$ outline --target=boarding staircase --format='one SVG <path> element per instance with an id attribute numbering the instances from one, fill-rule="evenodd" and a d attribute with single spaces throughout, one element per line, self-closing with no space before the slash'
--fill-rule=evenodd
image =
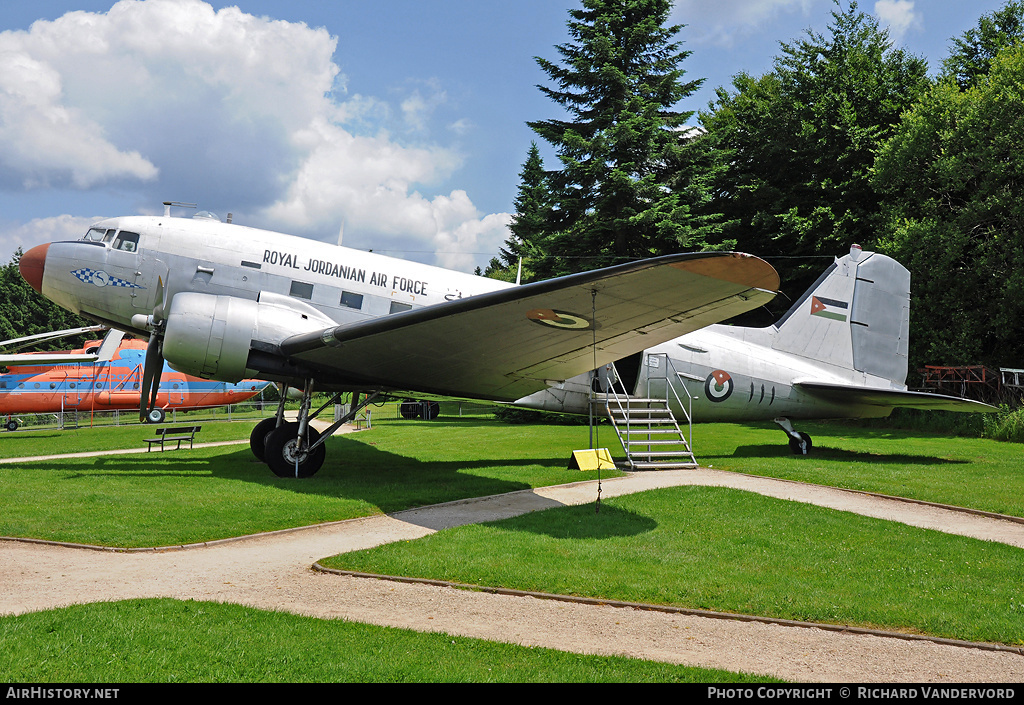
<path id="1" fill-rule="evenodd" d="M 626 454 L 626 461 L 621 464 L 633 470 L 648 469 L 693 468 L 698 466 L 692 451 L 692 426 L 690 396 L 687 392 L 684 404 L 669 378 L 677 376 L 685 393 L 685 380 L 672 368 L 670 359 L 664 354 L 648 354 L 643 362 L 647 365 L 647 377 L 642 396 L 632 396 L 623 388 L 616 371 L 611 367 L 607 393 L 596 395 L 595 404 L 604 406 Z M 669 403 L 672 394 L 685 419 L 686 432 L 679 424 L 672 412 Z"/>

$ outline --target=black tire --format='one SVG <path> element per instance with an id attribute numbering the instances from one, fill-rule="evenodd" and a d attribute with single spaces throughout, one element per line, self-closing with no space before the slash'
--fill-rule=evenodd
<path id="1" fill-rule="evenodd" d="M 6 422 L 5 427 L 7 431 L 13 431 L 17 430 L 18 426 L 18 422 L 14 419 L 10 419 Z"/>
<path id="2" fill-rule="evenodd" d="M 159 408 L 154 408 L 147 413 L 146 418 L 146 423 L 151 424 L 156 424 L 163 423 L 166 417 L 165 409 Z"/>
<path id="3" fill-rule="evenodd" d="M 298 423 L 287 423 L 273 430 L 266 436 L 265 461 L 276 476 L 284 478 L 308 478 L 316 474 L 323 464 L 326 454 L 325 446 L 321 445 L 311 452 L 302 451 L 296 454 Z M 314 428 L 308 428 L 308 441 L 302 444 L 307 447 L 313 444 L 319 439 L 320 435 Z"/>
<path id="4" fill-rule="evenodd" d="M 409 420 L 419 418 L 422 412 L 422 405 L 418 402 L 409 401 L 400 403 L 400 413 L 403 418 Z"/>
<path id="5" fill-rule="evenodd" d="M 268 434 L 276 428 L 276 416 L 261 420 L 254 428 L 250 436 L 250 447 L 253 454 L 260 462 L 265 462 L 265 456 L 266 438 Z"/>
<path id="6" fill-rule="evenodd" d="M 440 406 L 438 402 L 434 401 L 430 402 L 422 402 L 422 412 L 426 420 L 433 420 L 439 416 Z"/>
<path id="7" fill-rule="evenodd" d="M 796 455 L 808 455 L 812 447 L 811 437 L 805 433 L 797 432 L 800 437 L 800 440 L 790 437 L 789 442 L 789 446 L 792 453 Z"/>

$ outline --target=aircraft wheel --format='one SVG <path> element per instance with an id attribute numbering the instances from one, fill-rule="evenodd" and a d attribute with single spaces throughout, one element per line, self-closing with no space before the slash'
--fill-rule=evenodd
<path id="1" fill-rule="evenodd" d="M 147 413 L 146 419 L 146 423 L 155 424 L 163 423 L 166 416 L 164 409 L 158 408 L 154 408 Z"/>
<path id="2" fill-rule="evenodd" d="M 419 417 L 421 413 L 421 406 L 419 402 L 408 401 L 400 403 L 400 414 L 405 419 L 414 419 Z"/>
<path id="3" fill-rule="evenodd" d="M 284 478 L 306 478 L 314 476 L 322 465 L 326 454 L 326 449 L 323 444 L 311 452 L 305 450 L 306 444 L 300 449 L 297 434 L 298 423 L 288 423 L 271 431 L 266 437 L 265 460 L 276 476 Z M 313 445 L 321 436 L 315 429 L 309 428 L 308 445 Z"/>
<path id="4" fill-rule="evenodd" d="M 18 421 L 11 419 L 6 422 L 5 427 L 7 431 L 13 431 L 17 430 L 18 426 Z"/>
<path id="5" fill-rule="evenodd" d="M 265 462 L 265 455 L 266 441 L 268 434 L 276 428 L 276 417 L 270 417 L 259 422 L 254 428 L 250 436 L 250 447 L 253 454 L 260 462 Z"/>
<path id="6" fill-rule="evenodd" d="M 797 455 L 808 455 L 812 447 L 811 437 L 805 433 L 801 432 L 797 432 L 800 437 L 800 440 L 790 437 L 789 441 L 789 445 L 791 452 Z"/>
<path id="7" fill-rule="evenodd" d="M 432 420 L 438 417 L 440 409 L 439 402 L 423 402 L 423 411 L 424 417 L 428 420 Z"/>

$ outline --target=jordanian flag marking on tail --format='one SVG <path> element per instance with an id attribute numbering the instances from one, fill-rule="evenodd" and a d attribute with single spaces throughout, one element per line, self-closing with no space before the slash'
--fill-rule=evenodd
<path id="1" fill-rule="evenodd" d="M 811 296 L 811 315 L 827 318 L 839 321 L 846 321 L 847 319 L 845 312 L 848 308 L 848 303 L 846 302 L 821 297 Z M 843 313 L 838 312 L 836 309 L 843 309 Z"/>

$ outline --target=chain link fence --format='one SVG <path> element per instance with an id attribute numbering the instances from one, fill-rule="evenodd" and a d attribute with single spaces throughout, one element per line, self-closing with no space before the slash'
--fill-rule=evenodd
<path id="1" fill-rule="evenodd" d="M 430 420 L 449 420 L 459 418 L 492 417 L 497 406 L 478 403 L 454 401 L 429 401 L 390 400 L 379 404 L 372 404 L 361 410 L 354 422 L 357 426 L 366 427 L 377 421 Z M 0 423 L 9 431 L 67 429 L 140 424 L 139 412 L 135 410 L 98 411 L 78 409 L 52 413 L 9 414 L 0 418 Z M 278 402 L 256 400 L 232 405 L 186 410 L 170 407 L 165 410 L 164 424 L 224 421 L 257 421 L 275 415 Z M 329 408 L 317 418 L 329 421 L 340 418 L 349 408 L 348 403 L 335 406 L 333 414 Z M 328 401 L 329 397 L 316 395 L 311 406 L 315 410 Z M 298 402 L 290 401 L 286 406 L 286 415 L 297 412 Z"/>

